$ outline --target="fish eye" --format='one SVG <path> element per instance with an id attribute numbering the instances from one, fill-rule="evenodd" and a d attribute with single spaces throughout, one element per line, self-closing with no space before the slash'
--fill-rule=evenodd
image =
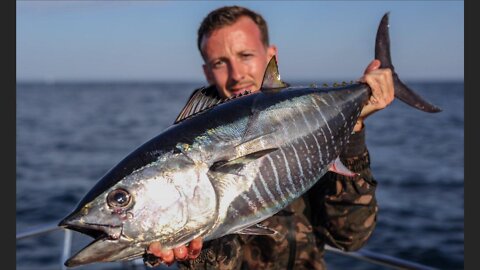
<path id="1" fill-rule="evenodd" d="M 125 207 L 129 204 L 131 200 L 131 196 L 129 192 L 127 190 L 123 189 L 118 189 L 114 190 L 108 194 L 107 198 L 107 202 L 109 206 L 114 207 Z"/>

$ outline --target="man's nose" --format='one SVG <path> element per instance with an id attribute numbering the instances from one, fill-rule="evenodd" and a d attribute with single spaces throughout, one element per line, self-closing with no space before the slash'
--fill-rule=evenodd
<path id="1" fill-rule="evenodd" d="M 244 76 L 244 69 L 241 63 L 238 63 L 234 61 L 233 60 L 230 64 L 229 71 L 229 75 L 231 80 L 238 82 L 243 80 Z"/>

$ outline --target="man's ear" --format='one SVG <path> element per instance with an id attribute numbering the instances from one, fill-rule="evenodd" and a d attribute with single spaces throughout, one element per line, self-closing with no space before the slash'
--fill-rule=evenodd
<path id="1" fill-rule="evenodd" d="M 276 56 L 277 64 L 278 62 L 278 48 L 274 45 L 270 45 L 267 49 L 267 58 L 269 62 L 271 58 L 275 55 Z"/>
<path id="2" fill-rule="evenodd" d="M 211 85 L 213 84 L 214 80 L 213 81 L 213 76 L 207 65 L 208 64 L 203 64 L 202 66 L 205 78 L 206 78 L 207 82 Z"/>

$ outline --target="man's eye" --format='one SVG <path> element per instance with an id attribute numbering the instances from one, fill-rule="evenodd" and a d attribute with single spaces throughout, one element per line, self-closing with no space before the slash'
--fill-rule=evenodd
<path id="1" fill-rule="evenodd" d="M 212 63 L 212 67 L 215 68 L 219 68 L 223 66 L 225 62 L 223 61 L 216 61 Z"/>
<path id="2" fill-rule="evenodd" d="M 242 54 L 242 58 L 245 59 L 249 59 L 254 56 L 253 55 L 253 54 Z"/>

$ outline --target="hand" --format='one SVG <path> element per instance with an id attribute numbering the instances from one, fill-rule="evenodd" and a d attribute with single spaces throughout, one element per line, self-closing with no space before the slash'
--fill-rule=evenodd
<path id="1" fill-rule="evenodd" d="M 372 90 L 372 95 L 367 105 L 364 106 L 354 128 L 355 133 L 359 131 L 363 128 L 363 121 L 369 116 L 377 111 L 381 110 L 388 106 L 394 99 L 394 90 L 392 72 L 389 68 L 380 69 L 381 62 L 375 59 L 369 64 L 365 70 L 364 74 L 359 81 L 363 82 L 368 84 Z"/>
<path id="2" fill-rule="evenodd" d="M 151 254 L 159 258 L 159 262 L 169 265 L 174 264 L 175 260 L 180 261 L 198 258 L 203 245 L 203 238 L 199 237 L 192 240 L 188 245 L 182 245 L 173 249 L 162 249 L 160 242 L 155 242 L 151 243 L 147 251 L 147 253 Z"/>

